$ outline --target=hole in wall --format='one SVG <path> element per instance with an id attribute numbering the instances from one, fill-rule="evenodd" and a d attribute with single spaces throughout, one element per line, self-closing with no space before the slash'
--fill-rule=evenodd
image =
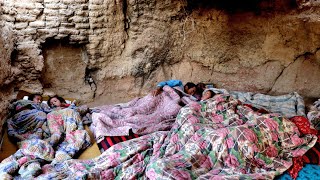
<path id="1" fill-rule="evenodd" d="M 45 90 L 52 92 L 61 96 L 67 97 L 78 98 L 76 99 L 83 98 L 87 99 L 92 97 L 93 93 L 91 87 L 86 82 L 87 56 L 83 56 L 86 54 L 85 49 L 82 45 L 72 44 L 69 43 L 68 40 L 62 40 L 50 39 L 41 45 L 44 59 L 44 67 L 41 76 L 41 82 Z"/>
<path id="2" fill-rule="evenodd" d="M 16 49 L 15 49 L 11 52 L 10 59 L 11 63 L 10 61 L 11 64 L 9 65 L 14 66 L 15 66 L 15 64 L 17 60 L 18 53 Z"/>

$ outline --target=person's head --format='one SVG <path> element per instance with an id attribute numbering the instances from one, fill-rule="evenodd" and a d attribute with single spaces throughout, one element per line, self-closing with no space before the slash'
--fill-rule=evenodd
<path id="1" fill-rule="evenodd" d="M 206 86 L 204 83 L 201 82 L 197 84 L 197 89 L 202 90 L 202 91 L 205 90 Z"/>
<path id="2" fill-rule="evenodd" d="M 206 85 L 205 84 L 200 82 L 201 83 L 199 83 L 195 86 L 197 86 L 197 94 L 202 94 L 205 89 L 206 89 Z"/>
<path id="3" fill-rule="evenodd" d="M 206 100 L 213 97 L 215 94 L 212 90 L 208 90 L 204 91 L 204 92 L 202 96 L 201 100 Z"/>
<path id="4" fill-rule="evenodd" d="M 52 97 L 51 96 L 48 100 L 48 103 L 49 107 L 53 108 L 54 107 L 59 107 L 63 106 L 61 105 L 66 103 L 65 99 L 57 95 L 56 95 Z"/>
<path id="5" fill-rule="evenodd" d="M 35 103 L 41 103 L 42 99 L 42 96 L 39 94 L 31 94 L 28 98 L 28 100 L 33 101 Z"/>
<path id="6" fill-rule="evenodd" d="M 196 92 L 197 88 L 195 84 L 191 82 L 189 82 L 185 84 L 184 87 L 184 92 L 190 95 L 194 95 Z"/>

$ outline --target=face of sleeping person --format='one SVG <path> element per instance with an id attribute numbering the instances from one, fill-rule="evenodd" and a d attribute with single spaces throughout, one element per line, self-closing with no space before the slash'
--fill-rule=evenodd
<path id="1" fill-rule="evenodd" d="M 209 90 L 205 92 L 201 98 L 201 100 L 206 100 L 212 97 L 212 91 Z"/>
<path id="2" fill-rule="evenodd" d="M 196 91 L 196 87 L 191 87 L 193 88 L 186 88 L 186 93 L 190 95 L 194 95 Z"/>
<path id="3" fill-rule="evenodd" d="M 60 99 L 59 101 L 57 98 L 53 97 L 54 98 L 50 99 L 50 103 L 49 101 L 51 107 L 60 107 L 61 105 Z"/>
<path id="4" fill-rule="evenodd" d="M 33 102 L 37 103 L 41 103 L 42 99 L 42 97 L 38 95 L 37 95 L 33 98 Z"/>

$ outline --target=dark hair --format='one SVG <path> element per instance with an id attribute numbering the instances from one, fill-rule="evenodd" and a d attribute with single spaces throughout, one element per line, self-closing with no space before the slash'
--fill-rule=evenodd
<path id="1" fill-rule="evenodd" d="M 206 90 L 211 93 L 211 98 L 217 94 L 215 92 L 211 90 Z"/>
<path id="2" fill-rule="evenodd" d="M 195 87 L 197 86 L 195 84 L 191 82 L 187 82 L 184 86 L 184 92 L 187 87 L 189 89 Z"/>
<path id="3" fill-rule="evenodd" d="M 196 85 L 197 87 L 197 92 L 195 93 L 202 95 L 203 92 L 206 87 L 207 86 L 203 83 L 201 82 Z"/>
<path id="4" fill-rule="evenodd" d="M 57 95 L 53 95 L 55 96 L 49 97 L 48 102 L 49 107 L 53 108 L 52 107 L 50 102 L 52 98 L 56 98 L 62 103 L 66 103 L 65 99 Z"/>
<path id="5" fill-rule="evenodd" d="M 36 94 L 32 94 L 28 96 L 28 100 L 33 101 L 33 99 L 37 96 L 38 96 L 42 97 L 42 95 L 38 93 L 34 93 Z"/>

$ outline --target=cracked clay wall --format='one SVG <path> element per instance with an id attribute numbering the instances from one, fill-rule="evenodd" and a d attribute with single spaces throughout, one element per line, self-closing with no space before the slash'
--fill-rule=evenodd
<path id="1" fill-rule="evenodd" d="M 8 87 L 4 82 L 11 85 L 10 91 L 1 91 L 1 96 L 6 96 L 5 92 L 13 95 L 19 90 L 49 94 L 56 94 L 81 100 L 85 103 L 94 101 L 93 105 L 128 101 L 134 97 L 146 94 L 160 81 L 173 78 L 197 82 L 212 82 L 219 88 L 225 88 L 231 90 L 249 91 L 273 94 L 282 94 L 295 91 L 308 98 L 320 97 L 320 51 L 320 24 L 319 3 L 315 1 L 297 1 L 288 0 L 232 2 L 237 4 L 222 1 L 168 0 L 161 1 L 151 0 L 126 1 L 122 0 L 7 0 L 1 2 L 2 10 L 2 29 L 11 29 L 12 37 L 1 32 L 2 42 L 9 40 L 1 46 L 10 45 L 4 53 L 7 59 L 1 67 L 6 73 L 0 75 L 1 88 Z"/>

